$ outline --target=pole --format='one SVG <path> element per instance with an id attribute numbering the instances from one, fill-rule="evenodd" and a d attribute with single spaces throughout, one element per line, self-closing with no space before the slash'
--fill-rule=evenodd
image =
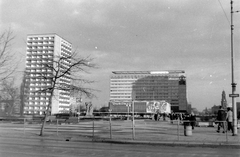
<path id="1" fill-rule="evenodd" d="M 132 135 L 134 137 L 132 137 L 134 141 L 135 137 L 135 128 L 134 115 L 134 100 L 132 103 L 132 132 L 133 130 Z"/>
<path id="2" fill-rule="evenodd" d="M 110 113 L 109 118 L 110 131 L 110 139 L 112 139 L 112 130 L 111 117 L 111 110 L 110 108 L 109 113 Z"/>
<path id="3" fill-rule="evenodd" d="M 178 118 L 177 130 L 178 138 L 178 142 L 179 140 L 179 118 Z"/>
<path id="4" fill-rule="evenodd" d="M 24 123 L 23 121 L 24 125 L 24 136 L 25 134 L 25 123 L 26 119 L 24 117 Z"/>
<path id="5" fill-rule="evenodd" d="M 226 136 L 226 141 L 228 144 L 228 140 L 227 129 L 227 125 L 228 127 L 227 121 L 224 121 L 225 124 L 223 125 L 225 125 L 224 128 Z"/>
<path id="6" fill-rule="evenodd" d="M 93 133 L 92 131 L 92 140 L 94 140 L 94 119 L 93 117 L 92 129 Z"/>
<path id="7" fill-rule="evenodd" d="M 235 93 L 236 89 L 236 83 L 234 81 L 234 59 L 233 44 L 233 32 L 234 28 L 233 21 L 233 1 L 231 0 L 231 27 L 231 66 L 232 80 L 232 84 L 231 82 L 232 88 L 232 95 L 236 94 Z M 232 101 L 233 117 L 233 136 L 237 136 L 237 114 L 235 101 L 235 97 L 233 96 L 232 97 Z"/>
<path id="8" fill-rule="evenodd" d="M 127 113 L 128 111 L 127 116 L 127 120 L 129 120 L 129 110 L 130 104 L 127 104 Z"/>
<path id="9" fill-rule="evenodd" d="M 58 118 L 57 120 L 57 137 L 58 135 Z"/>
<path id="10" fill-rule="evenodd" d="M 79 115 L 78 113 L 78 124 L 79 122 L 81 113 L 80 110 L 80 103 L 78 106 L 79 109 L 78 110 Z"/>

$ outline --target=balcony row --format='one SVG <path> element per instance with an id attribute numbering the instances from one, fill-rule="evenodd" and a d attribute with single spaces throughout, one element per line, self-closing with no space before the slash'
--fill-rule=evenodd
<path id="1" fill-rule="evenodd" d="M 42 93 L 36 92 L 37 93 L 33 92 L 29 92 L 24 94 L 28 97 L 48 97 L 52 94 L 43 92 Z"/>
<path id="2" fill-rule="evenodd" d="M 35 88 L 46 88 L 44 89 L 51 87 L 51 84 L 50 83 L 44 84 L 34 84 L 30 83 L 30 87 Z"/>
<path id="3" fill-rule="evenodd" d="M 31 107 L 32 108 L 37 107 L 41 108 L 40 107 L 44 108 L 45 107 L 46 108 L 48 104 L 44 103 L 46 104 L 35 104 L 31 103 L 31 104 L 28 103 L 27 105 L 26 103 L 24 107 L 27 108 Z"/>
<path id="4" fill-rule="evenodd" d="M 62 56 L 64 54 L 68 56 L 71 56 L 71 50 L 68 51 L 64 49 L 62 49 L 61 52 Z"/>
<path id="5" fill-rule="evenodd" d="M 27 65 L 32 64 L 37 64 L 35 63 L 40 64 L 42 63 L 45 64 L 48 63 L 46 64 L 53 63 L 53 59 L 48 59 L 50 58 L 46 59 L 34 59 L 34 60 L 31 58 L 30 58 L 26 60 L 26 64 L 29 64 Z M 66 60 L 62 60 L 61 64 L 63 64 L 61 65 L 66 67 L 67 69 L 69 65 L 70 67 L 71 62 L 70 62 Z"/>
<path id="6" fill-rule="evenodd" d="M 29 105 L 47 105 L 49 101 L 50 100 L 28 100 Z"/>
<path id="7" fill-rule="evenodd" d="M 38 45 L 27 45 L 27 50 L 30 49 L 53 49 L 54 48 L 53 44 L 52 46 L 46 45 L 47 46 L 41 45 L 42 46 Z"/>
<path id="8" fill-rule="evenodd" d="M 71 51 L 71 47 L 72 49 L 71 45 L 61 44 L 61 47 L 70 51 Z"/>
<path id="9" fill-rule="evenodd" d="M 38 60 L 47 59 L 51 59 L 52 61 L 53 55 L 27 55 L 26 59 L 29 60 Z"/>
<path id="10" fill-rule="evenodd" d="M 51 73 L 54 71 L 50 69 L 45 70 L 47 69 L 32 69 L 30 70 L 30 69 L 25 71 L 28 73 Z"/>
<path id="11" fill-rule="evenodd" d="M 30 64 L 39 63 L 39 64 L 44 63 L 53 63 L 53 61 L 51 60 L 28 60 L 27 59 L 26 64 Z"/>
<path id="12" fill-rule="evenodd" d="M 26 107 L 25 106 L 24 111 L 46 111 L 47 109 L 47 107 L 36 107 L 28 106 L 30 107 Z"/>
<path id="13" fill-rule="evenodd" d="M 39 41 L 54 41 L 54 37 L 28 37 L 27 40 L 28 42 L 33 41 L 37 42 L 36 41 L 38 42 Z"/>
<path id="14" fill-rule="evenodd" d="M 40 55 L 45 54 L 50 55 L 48 54 L 53 54 L 54 51 L 50 50 L 52 51 L 44 50 L 36 50 L 38 51 L 34 50 L 36 51 L 29 51 L 28 50 L 27 55 Z"/>
<path id="15" fill-rule="evenodd" d="M 35 45 L 33 46 L 38 45 L 49 45 L 53 46 L 54 44 L 54 42 L 52 41 L 49 42 L 45 41 L 46 42 L 40 41 L 37 42 L 33 41 L 28 41 L 27 44 L 27 46 Z"/>

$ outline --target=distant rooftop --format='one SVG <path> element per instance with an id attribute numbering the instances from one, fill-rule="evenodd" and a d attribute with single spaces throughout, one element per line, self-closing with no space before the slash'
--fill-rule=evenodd
<path id="1" fill-rule="evenodd" d="M 113 74 L 166 74 L 181 73 L 185 73 L 185 71 L 181 70 L 164 70 L 160 71 L 112 71 Z"/>

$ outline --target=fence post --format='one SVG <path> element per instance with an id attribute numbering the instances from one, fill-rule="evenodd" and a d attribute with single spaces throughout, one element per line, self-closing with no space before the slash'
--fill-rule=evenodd
<path id="1" fill-rule="evenodd" d="M 94 116 L 93 118 L 93 126 L 92 124 L 93 129 L 91 130 L 93 130 L 92 135 L 92 141 L 94 138 Z"/>
<path id="2" fill-rule="evenodd" d="M 25 134 L 25 117 L 24 119 L 24 123 L 23 121 L 24 129 L 24 136 Z"/>
<path id="3" fill-rule="evenodd" d="M 178 118 L 177 130 L 178 138 L 178 142 L 179 140 L 179 118 Z"/>
<path id="4" fill-rule="evenodd" d="M 134 137 L 132 137 L 134 141 L 135 137 L 135 126 L 134 122 L 135 124 L 134 119 L 134 100 L 132 103 L 132 128 L 133 134 L 131 135 Z"/>
<path id="5" fill-rule="evenodd" d="M 111 109 L 109 109 L 110 114 L 109 117 L 110 130 L 110 139 L 112 139 L 112 130 L 111 117 Z"/>
<path id="6" fill-rule="evenodd" d="M 57 120 L 57 137 L 58 135 L 58 118 Z"/>
<path id="7" fill-rule="evenodd" d="M 225 123 L 225 128 L 224 126 L 225 130 L 226 138 L 226 142 L 228 142 L 228 138 L 227 131 L 228 130 L 227 126 L 228 128 L 227 121 L 223 122 Z"/>

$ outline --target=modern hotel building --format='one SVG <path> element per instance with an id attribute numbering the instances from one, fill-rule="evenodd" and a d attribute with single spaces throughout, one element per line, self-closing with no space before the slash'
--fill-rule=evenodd
<path id="1" fill-rule="evenodd" d="M 62 56 L 66 57 L 71 56 L 72 47 L 71 43 L 67 41 L 59 36 L 55 34 L 40 34 L 38 35 L 28 35 L 27 38 L 26 64 L 25 89 L 25 93 L 24 114 L 31 114 L 40 115 L 44 114 L 47 109 L 50 97 L 50 93 L 43 90 L 52 86 L 52 79 L 54 75 L 54 71 L 52 67 L 56 67 L 56 63 L 57 57 L 62 57 Z M 70 98 L 70 92 L 61 90 L 54 90 L 54 96 L 52 97 L 51 114 L 69 112 Z M 71 82 L 70 75 L 63 77 L 61 77 L 58 83 L 70 84 Z M 71 61 L 64 59 L 58 67 L 63 69 L 69 67 Z"/>
<path id="2" fill-rule="evenodd" d="M 170 70 L 168 71 L 113 71 L 110 77 L 110 103 L 113 105 L 118 105 L 131 104 L 132 101 L 165 101 L 171 104 L 171 110 L 175 112 L 180 111 L 187 111 L 187 99 L 186 80 L 186 76 L 185 71 L 181 70 Z"/>

